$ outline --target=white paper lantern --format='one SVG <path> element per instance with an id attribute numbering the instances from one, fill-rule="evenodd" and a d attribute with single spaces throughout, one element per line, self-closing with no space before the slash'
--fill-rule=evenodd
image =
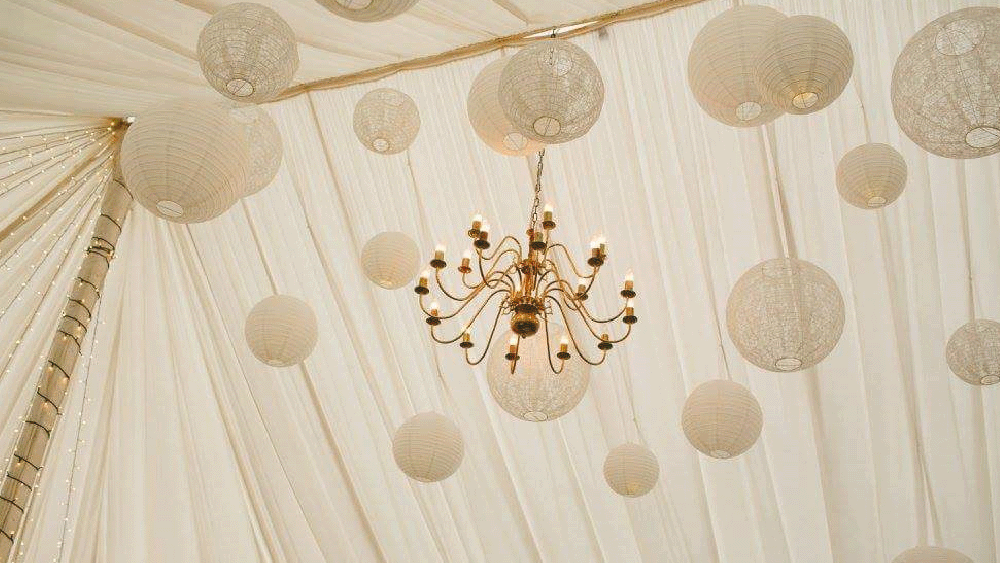
<path id="1" fill-rule="evenodd" d="M 891 93 L 895 117 L 899 125 L 911 140 L 932 154 L 948 158 L 967 159 L 991 155 L 1000 151 L 1000 8 L 980 6 L 961 9 L 934 20 L 911 38 L 896 61 L 892 78 Z"/>
<path id="2" fill-rule="evenodd" d="M 840 95 L 851 78 L 854 61 L 853 53 L 849 39 L 837 25 L 820 17 L 801 15 L 781 19 L 773 25 L 764 40 L 759 54 L 755 78 L 762 93 L 771 104 L 789 113 L 796 114 L 808 114 L 827 107 Z"/>
<path id="3" fill-rule="evenodd" d="M 127 185 L 139 203 L 161 218 L 178 223 L 203 222 L 218 216 L 239 199 L 246 192 L 249 149 L 246 136 L 241 127 L 217 104 L 186 99 L 177 99 L 161 103 L 141 113 L 127 131 L 121 146 L 120 165 Z"/>
<path id="4" fill-rule="evenodd" d="M 617 494 L 628 497 L 637 497 L 645 495 L 656 485 L 659 475 L 659 466 L 655 454 L 647 448 L 633 443 L 624 443 L 611 450 L 606 457 L 603 468 L 605 479 L 607 483 Z"/>
<path id="5" fill-rule="evenodd" d="M 743 274 L 735 284 L 727 304 L 727 325 L 730 336 L 744 358 L 762 369 L 777 372 L 796 371 L 814 366 L 827 356 L 839 340 L 844 326 L 844 303 L 836 283 L 824 270 L 808 262 L 790 258 L 776 258 L 759 263 Z"/>
<path id="6" fill-rule="evenodd" d="M 509 331 L 493 343 L 487 367 L 488 381 L 492 396 L 503 409 L 513 415 L 524 420 L 537 422 L 555 419 L 567 413 L 581 401 L 589 385 L 590 367 L 575 353 L 565 362 L 563 371 L 558 374 L 552 372 L 549 362 L 544 326 L 538 333 L 530 337 L 521 339 L 518 352 L 520 358 L 512 375 L 509 361 L 505 359 L 510 338 L 513 333 Z M 559 360 L 554 358 L 565 328 L 549 321 L 549 344 L 552 350 L 552 361 L 557 367 Z"/>
<path id="7" fill-rule="evenodd" d="M 386 20 L 394 17 L 408 10 L 418 2 L 418 0 L 316 0 L 322 5 L 335 14 L 351 20 L 363 22 L 373 22 Z"/>
<path id="8" fill-rule="evenodd" d="M 272 367 L 287 367 L 301 363 L 310 355 L 316 344 L 318 336 L 317 318 L 311 307 L 306 303 L 294 297 L 283 295 L 275 295 L 262 300 L 253 307 L 245 322 L 245 336 L 250 349 L 258 360 Z"/>
<path id="9" fill-rule="evenodd" d="M 838 165 L 836 178 L 838 190 L 843 199 L 854 206 L 865 209 L 878 208 L 893 203 L 899 196 L 905 187 L 907 175 L 907 166 L 901 155 L 890 145 L 879 143 L 867 143 L 854 148 L 843 157 Z"/>
<path id="10" fill-rule="evenodd" d="M 682 427 L 688 440 L 698 451 L 717 459 L 728 459 L 739 455 L 751 448 L 757 441 L 763 425 L 763 415 L 759 404 L 748 388 L 737 383 L 726 380 L 711 380 L 697 386 L 686 401 L 682 413 Z"/>
<path id="11" fill-rule="evenodd" d="M 545 146 L 528 138 L 517 129 L 506 116 L 500 103 L 499 94 L 499 78 L 510 57 L 505 57 L 489 63 L 476 77 L 470 89 L 467 102 L 467 108 L 469 120 L 477 134 L 490 148 L 502 154 L 513 156 L 523 156 L 537 152 Z"/>
<path id="12" fill-rule="evenodd" d="M 973 563 L 973 560 L 967 556 L 955 550 L 940 547 L 928 546 L 919 546 L 907 550 L 903 552 L 894 559 L 892 563 Z"/>
<path id="13" fill-rule="evenodd" d="M 420 264 L 420 254 L 417 245 L 408 235 L 398 232 L 383 232 L 370 239 L 363 247 L 360 259 L 362 269 L 367 277 L 377 285 L 385 289 L 397 289 L 409 283 L 416 274 Z"/>
<path id="14" fill-rule="evenodd" d="M 946 357 L 949 367 L 953 373 L 968 383 L 976 385 L 991 385 L 1000 382 L 1000 323 L 987 319 L 976 319 L 959 328 L 949 339 L 946 346 Z"/>
<path id="15" fill-rule="evenodd" d="M 353 121 L 355 133 L 361 142 L 371 151 L 382 154 L 395 154 L 406 150 L 415 139 L 420 127 L 420 118 L 418 108 L 410 96 L 394 89 L 382 88 L 368 92 L 360 99 L 355 108 Z"/>
<path id="16" fill-rule="evenodd" d="M 604 100 L 604 84 L 599 70 L 593 60 L 583 49 L 565 40 L 549 39 L 532 44 L 513 55 L 501 73 L 499 84 L 500 104 L 511 123 L 525 136 L 540 143 L 550 144 L 567 142 L 587 133 L 600 116 Z"/>
<path id="17" fill-rule="evenodd" d="M 197 54 L 204 75 L 213 88 L 227 97 L 236 100 L 257 103 L 272 100 L 289 85 L 298 67 L 297 44 L 292 30 L 278 14 L 266 6 L 254 3 L 241 2 L 228 5 L 217 11 L 202 30 L 197 43 Z"/>
<path id="18" fill-rule="evenodd" d="M 713 119 L 730 126 L 747 127 L 769 123 L 784 112 L 765 100 L 754 79 L 757 61 L 761 45 L 774 24 L 785 16 L 773 8 L 755 5 L 731 7 L 708 22 L 696 36 L 688 56 L 688 73 L 690 89 L 701 106 Z"/>
<path id="19" fill-rule="evenodd" d="M 280 167 L 283 157 L 282 139 L 275 123 L 266 110 L 259 106 L 251 104 L 240 104 L 233 102 L 226 102 L 230 116 L 241 125 L 248 140 L 250 155 L 247 190 L 244 195 L 252 195 L 267 187 L 274 179 Z"/>
<path id="20" fill-rule="evenodd" d="M 400 470 L 413 479 L 423 482 L 437 482 L 451 476 L 461 464 L 464 454 L 464 443 L 460 431 L 449 418 L 434 412 L 425 412 L 413 416 L 398 428 L 392 440 L 393 457 Z"/>

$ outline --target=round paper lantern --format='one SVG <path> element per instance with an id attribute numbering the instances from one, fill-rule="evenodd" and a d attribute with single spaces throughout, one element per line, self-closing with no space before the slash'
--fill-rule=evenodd
<path id="1" fill-rule="evenodd" d="M 537 152 L 545 146 L 528 138 L 517 129 L 506 116 L 500 104 L 498 87 L 500 76 L 510 57 L 504 57 L 489 64 L 478 74 L 472 85 L 468 96 L 467 107 L 469 120 L 477 134 L 490 148 L 502 154 L 513 156 L 523 156 Z"/>
<path id="2" fill-rule="evenodd" d="M 735 284 L 727 304 L 727 325 L 730 336 L 744 358 L 762 369 L 777 372 L 791 372 L 814 366 L 828 355 L 840 338 L 845 321 L 844 303 L 835 281 L 822 269 L 808 262 L 791 258 L 776 258 L 759 263 L 743 274 Z"/>
<path id="3" fill-rule="evenodd" d="M 219 216 L 246 192 L 249 151 L 247 139 L 241 127 L 218 104 L 185 99 L 177 99 L 161 103 L 141 113 L 127 131 L 122 143 L 120 155 L 121 169 L 129 189 L 139 203 L 161 218 L 180 223 L 202 222 Z"/>
<path id="4" fill-rule="evenodd" d="M 292 30 L 278 14 L 266 6 L 254 3 L 241 2 L 224 6 L 210 19 L 201 32 L 197 45 L 197 54 L 204 75 L 213 88 L 230 99 L 256 103 L 272 100 L 290 84 L 299 64 L 296 41 Z"/>
<path id="5" fill-rule="evenodd" d="M 565 363 L 562 373 L 553 373 L 549 363 L 544 327 L 537 334 L 520 340 L 516 370 L 511 374 L 510 362 L 504 358 L 508 350 L 509 340 L 513 333 L 509 331 L 493 343 L 487 367 L 488 381 L 492 396 L 503 409 L 513 415 L 524 420 L 537 422 L 555 419 L 567 413 L 581 401 L 589 384 L 590 366 L 581 360 L 575 352 Z M 562 326 L 549 322 L 549 344 L 553 350 L 552 361 L 558 367 L 554 354 L 565 331 Z"/>
<path id="6" fill-rule="evenodd" d="M 976 319 L 959 328 L 949 339 L 946 346 L 946 357 L 949 367 L 953 373 L 968 383 L 976 385 L 991 385 L 1000 382 L 1000 323 L 986 319 Z"/>
<path id="7" fill-rule="evenodd" d="M 323 6 L 337 15 L 354 21 L 367 22 L 383 21 L 394 17 L 410 9 L 419 0 L 316 0 Z"/>
<path id="8" fill-rule="evenodd" d="M 392 440 L 393 457 L 400 470 L 413 479 L 423 482 L 438 482 L 450 476 L 458 469 L 464 455 L 464 443 L 460 431 L 449 418 L 434 412 L 425 412 L 413 416 L 398 428 Z"/>
<path id="9" fill-rule="evenodd" d="M 599 70 L 593 60 L 583 49 L 565 40 L 549 39 L 529 45 L 513 55 L 501 73 L 499 81 L 500 104 L 511 123 L 529 139 L 546 144 L 563 143 L 579 137 L 588 132 L 600 115 L 604 100 L 604 84 Z"/>
<path id="10" fill-rule="evenodd" d="M 368 92 L 360 99 L 355 108 L 353 124 L 355 132 L 360 141 L 371 151 L 382 154 L 395 154 L 406 150 L 415 139 L 420 127 L 420 118 L 418 108 L 410 96 L 394 89 L 382 88 Z"/>
<path id="11" fill-rule="evenodd" d="M 729 126 L 748 127 L 769 123 L 784 112 L 765 100 L 753 78 L 761 45 L 773 25 L 786 16 L 767 6 L 747 5 L 730 8 L 708 22 L 697 35 L 690 50 L 688 61 L 689 85 L 698 103 L 714 119 Z"/>
<path id="12" fill-rule="evenodd" d="M 642 446 L 632 443 L 626 443 L 618 446 L 610 451 L 605 460 L 603 469 L 606 482 L 617 494 L 628 497 L 638 497 L 646 494 L 656 485 L 659 475 L 659 467 L 657 459 L 651 450 Z"/>
<path id="13" fill-rule="evenodd" d="M 841 93 L 849 81 L 853 71 L 854 57 L 849 40 L 837 25 L 820 17 L 801 15 L 782 19 L 776 22 L 767 33 L 759 52 L 755 77 L 759 88 L 769 102 L 778 108 L 792 114 L 808 114 L 819 110 L 831 104 Z"/>
<path id="14" fill-rule="evenodd" d="M 257 105 L 249 104 L 242 105 L 229 102 L 228 110 L 232 118 L 241 125 L 248 140 L 250 155 L 247 190 L 245 195 L 255 194 L 271 183 L 279 170 L 283 156 L 282 140 L 276 125 L 266 110 Z"/>
<path id="15" fill-rule="evenodd" d="M 287 367 L 301 363 L 310 355 L 316 344 L 318 336 L 317 319 L 310 306 L 297 298 L 285 295 L 275 295 L 262 300 L 253 307 L 245 322 L 245 337 L 250 348 L 256 358 L 267 365 L 275 367 Z"/>
<path id="16" fill-rule="evenodd" d="M 836 176 L 838 191 L 844 200 L 857 207 L 867 209 L 883 207 L 895 201 L 903 191 L 907 176 L 907 166 L 901 155 L 890 145 L 879 143 L 869 143 L 858 146 L 846 154 L 839 163 Z"/>
<path id="17" fill-rule="evenodd" d="M 957 551 L 950 549 L 940 547 L 926 546 L 919 546 L 907 550 L 903 552 L 894 559 L 892 563 L 973 563 L 972 559 Z"/>
<path id="18" fill-rule="evenodd" d="M 384 289 L 397 289 L 409 283 L 416 274 L 420 264 L 420 253 L 416 244 L 407 234 L 396 232 L 383 232 L 370 239 L 363 247 L 360 259 L 362 269 L 367 277 L 373 282 Z"/>
<path id="19" fill-rule="evenodd" d="M 759 403 L 747 388 L 737 383 L 726 380 L 710 380 L 696 387 L 686 401 L 682 413 L 682 427 L 688 440 L 698 451 L 717 459 L 728 459 L 739 455 L 751 448 L 756 442 L 762 429 L 763 417 Z"/>
<path id="20" fill-rule="evenodd" d="M 1000 8 L 983 6 L 960 9 L 930 23 L 911 38 L 896 61 L 892 78 L 891 93 L 895 117 L 900 127 L 911 140 L 932 154 L 948 158 L 965 159 L 991 155 L 1000 151 Z"/>

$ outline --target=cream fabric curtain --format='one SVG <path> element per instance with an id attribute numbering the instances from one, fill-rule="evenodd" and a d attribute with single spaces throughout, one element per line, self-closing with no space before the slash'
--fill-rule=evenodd
<path id="1" fill-rule="evenodd" d="M 476 138 L 465 117 L 465 95 L 477 71 L 499 54 L 395 76 L 379 83 L 408 92 L 420 106 L 423 128 L 409 152 L 388 158 L 365 151 L 350 129 L 352 105 L 371 85 L 314 93 L 269 106 L 285 142 L 285 161 L 273 185 L 211 222 L 190 227 L 166 224 L 139 208 L 129 219 L 87 350 L 17 561 L 182 562 L 468 561 L 802 563 L 887 562 L 905 548 L 924 542 L 959 549 L 979 563 L 995 561 L 1000 550 L 1000 389 L 970 387 L 949 373 L 942 350 L 949 334 L 974 315 L 1000 320 L 998 157 L 962 162 L 930 157 L 901 135 L 892 117 L 888 91 L 892 65 L 905 40 L 924 23 L 973 0 L 767 1 L 787 14 L 818 14 L 841 24 L 856 49 L 855 77 L 836 104 L 814 116 L 784 117 L 764 128 L 737 132 L 706 118 L 686 88 L 686 51 L 701 25 L 732 2 L 709 0 L 703 4 L 576 39 L 603 71 L 608 93 L 602 118 L 586 137 L 548 150 L 544 198 L 556 206 L 559 238 L 582 254 L 592 233 L 607 236 L 610 258 L 594 304 L 610 308 L 625 270 L 635 270 L 639 323 L 632 339 L 596 370 L 583 404 L 557 422 L 535 424 L 513 419 L 492 402 L 483 371 L 466 367 L 457 348 L 432 346 L 410 290 L 382 291 L 366 281 L 357 264 L 362 243 L 382 230 L 407 231 L 427 254 L 439 240 L 458 257 L 470 215 L 483 212 L 498 233 L 521 234 L 530 204 L 532 162 L 493 154 Z M 763 372 L 742 361 L 725 332 L 725 301 L 736 278 L 755 262 L 781 254 L 782 213 L 797 256 L 820 265 L 838 281 L 848 309 L 844 335 L 834 352 L 814 370 L 782 375 Z M 765 413 L 760 443 L 735 461 L 705 459 L 687 444 L 678 422 L 685 397 L 700 381 L 728 376 L 753 390 Z M 37 373 L 36 366 L 70 272 L 50 255 L 37 279 L 28 279 L 27 266 L 42 258 L 40 242 L 1 272 L 4 292 L 26 280 L 32 293 L 56 284 L 0 384 L 1 446 L 6 451 Z M 315 307 L 320 323 L 320 344 L 302 367 L 275 370 L 256 362 L 243 340 L 243 319 L 255 302 L 276 291 L 300 297 Z M 398 472 L 390 454 L 391 433 L 409 416 L 428 409 L 449 415 L 463 431 L 467 456 L 457 474 L 441 484 L 422 485 Z M 868 140 L 892 143 L 906 157 L 910 177 L 903 197 L 884 211 L 860 211 L 840 201 L 834 183 L 835 165 L 843 153 Z M 648 444 L 661 462 L 660 483 L 645 497 L 625 501 L 607 488 L 600 470 L 607 450 L 627 440 Z M 1 318 L 2 342 L 13 342 L 36 306 L 22 299 Z M 46 224 L 51 234 L 80 223 L 66 208 Z M 785 195 L 785 209 L 777 209 L 771 196 L 777 184 Z"/>

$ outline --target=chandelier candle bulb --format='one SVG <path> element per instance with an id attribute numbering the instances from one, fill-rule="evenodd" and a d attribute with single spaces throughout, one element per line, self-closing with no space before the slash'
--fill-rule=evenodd
<path id="1" fill-rule="evenodd" d="M 442 269 L 447 265 L 444 259 L 446 247 L 442 244 L 438 244 L 435 248 L 434 252 L 434 256 L 430 263 L 430 265 L 436 269 Z"/>
<path id="2" fill-rule="evenodd" d="M 415 292 L 421 295 L 425 295 L 429 293 L 428 284 L 429 276 L 429 272 L 425 270 L 420 274 L 417 287 L 415 288 Z"/>
<path id="3" fill-rule="evenodd" d="M 631 270 L 626 273 L 624 280 L 624 287 L 621 293 L 622 296 L 628 299 L 634 298 L 636 294 L 634 290 L 634 278 L 633 273 Z"/>
<path id="4" fill-rule="evenodd" d="M 556 225 L 554 221 L 554 207 L 550 204 L 546 204 L 543 210 L 543 218 L 542 225 L 544 229 L 549 230 L 553 229 Z"/>
<path id="5" fill-rule="evenodd" d="M 475 214 L 472 219 L 471 226 L 468 232 L 470 237 L 475 238 L 479 236 L 483 223 L 483 219 L 481 214 Z"/>
<path id="6" fill-rule="evenodd" d="M 613 346 L 607 333 L 603 333 L 601 336 L 601 340 L 598 344 L 598 348 L 603 351 L 610 350 Z"/>
<path id="7" fill-rule="evenodd" d="M 529 247 L 533 250 L 544 250 L 546 246 L 543 233 L 539 231 L 531 231 L 531 239 Z"/>
<path id="8" fill-rule="evenodd" d="M 430 304 L 429 316 L 426 319 L 426 323 L 431 326 L 437 326 L 441 324 L 441 321 L 439 317 L 439 304 L 435 301 Z"/>
<path id="9" fill-rule="evenodd" d="M 471 341 L 471 336 L 468 330 L 465 330 L 462 335 L 462 339 L 460 345 L 461 348 L 465 349 L 473 347 L 475 345 Z"/>
<path id="10" fill-rule="evenodd" d="M 569 341 L 567 336 L 563 336 L 560 341 L 560 346 L 557 358 L 564 361 L 570 358 L 570 354 L 568 351 Z"/>
<path id="11" fill-rule="evenodd" d="M 508 361 L 515 361 L 517 358 L 517 335 L 512 335 L 509 340 L 508 347 L 508 352 L 505 357 Z"/>
<path id="12" fill-rule="evenodd" d="M 470 273 L 472 270 L 470 265 L 471 257 L 471 253 L 469 250 L 465 250 L 463 253 L 461 264 L 458 269 L 461 273 L 466 274 Z"/>
<path id="13" fill-rule="evenodd" d="M 482 225 L 478 234 L 478 239 L 474 242 L 474 246 L 478 249 L 483 250 L 488 249 L 490 246 L 489 239 L 488 241 L 490 228 L 489 224 L 484 222 Z"/>
<path id="14" fill-rule="evenodd" d="M 634 305 L 632 299 L 628 299 L 626 303 L 623 319 L 624 323 L 629 325 L 637 323 L 637 318 L 634 313 Z"/>
<path id="15" fill-rule="evenodd" d="M 587 299 L 587 283 L 585 279 L 578 279 L 577 292 L 577 298 L 582 301 Z"/>

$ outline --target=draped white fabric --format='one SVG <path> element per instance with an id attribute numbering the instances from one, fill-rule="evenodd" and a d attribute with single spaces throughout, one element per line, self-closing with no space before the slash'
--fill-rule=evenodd
<path id="1" fill-rule="evenodd" d="M 686 51 L 701 25 L 732 2 L 712 1 L 574 40 L 595 58 L 608 88 L 603 115 L 587 137 L 548 149 L 544 186 L 559 221 L 558 237 L 582 256 L 592 233 L 608 238 L 610 260 L 595 292 L 595 305 L 610 311 L 627 268 L 635 270 L 639 323 L 630 340 L 593 372 L 590 390 L 577 408 L 556 422 L 530 423 L 513 418 L 493 404 L 482 369 L 466 367 L 458 348 L 432 345 L 411 290 L 378 290 L 361 272 L 357 260 L 364 241 L 385 229 L 410 233 L 428 256 L 435 242 L 444 242 L 453 260 L 468 242 L 463 233 L 473 212 L 483 212 L 498 233 L 522 234 L 527 217 L 533 160 L 494 155 L 465 121 L 465 97 L 475 73 L 500 53 L 395 76 L 378 83 L 410 93 L 420 108 L 423 128 L 409 152 L 387 158 L 364 150 L 350 129 L 353 104 L 374 84 L 314 93 L 269 106 L 285 142 L 285 161 L 274 184 L 207 224 L 169 225 L 137 207 L 129 219 L 25 535 L 18 561 L 105 562 L 543 561 L 547 562 L 798 563 L 887 562 L 904 549 L 926 542 L 959 549 L 978 563 L 997 561 L 1000 535 L 1000 387 L 973 388 L 949 373 L 944 357 L 945 339 L 973 315 L 999 320 L 1000 157 L 957 162 L 929 156 L 902 135 L 892 117 L 888 93 L 892 65 L 906 39 L 925 22 L 974 0 L 769 0 L 786 14 L 818 14 L 837 22 L 852 40 L 857 63 L 852 81 L 837 103 L 815 116 L 782 118 L 768 127 L 736 131 L 706 118 L 686 88 Z M 791 251 L 825 269 L 839 284 L 848 311 L 844 335 L 831 355 L 815 368 L 792 374 L 764 373 L 741 359 L 725 331 L 725 303 L 731 286 L 747 267 L 782 253 L 781 226 L 787 220 Z M 1 276 L 4 294 L 25 282 L 32 297 L 3 310 L 0 333 L 13 367 L 0 381 L 1 446 L 7 452 L 35 380 L 39 361 L 75 264 L 60 266 L 43 242 L 81 222 L 66 206 Z M 689 446 L 679 424 L 685 395 L 704 380 L 728 376 L 753 390 L 765 414 L 759 444 L 734 461 L 709 460 Z M 243 338 L 243 319 L 254 303 L 277 291 L 309 301 L 319 317 L 320 343 L 303 366 L 276 370 L 255 361 Z M 407 417 L 430 409 L 448 415 L 462 430 L 467 453 L 458 473 L 438 485 L 408 480 L 393 464 L 390 435 Z M 833 178 L 839 156 L 865 141 L 889 142 L 902 152 L 911 174 L 903 197 L 883 211 L 863 211 L 840 201 Z M 659 457 L 661 481 L 645 498 L 623 499 L 607 488 L 601 471 L 605 454 L 623 441 L 643 442 Z M 42 305 L 27 337 L 20 336 L 40 301 Z"/>

